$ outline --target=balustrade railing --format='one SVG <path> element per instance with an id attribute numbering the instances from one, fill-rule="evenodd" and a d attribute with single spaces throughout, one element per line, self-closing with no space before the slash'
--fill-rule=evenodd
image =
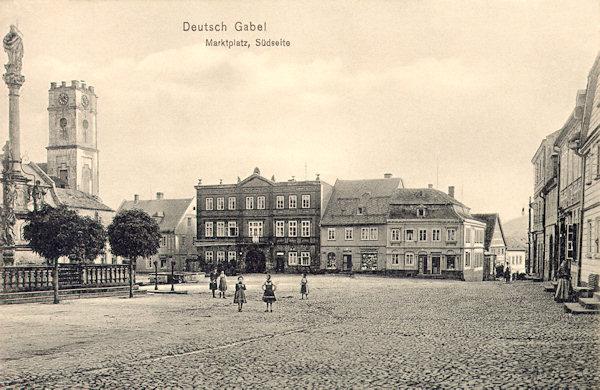
<path id="1" fill-rule="evenodd" d="M 88 287 L 117 286 L 128 285 L 129 281 L 128 265 L 64 264 L 60 264 L 58 269 L 59 273 L 59 289 L 66 289 Z M 0 282 L 1 292 L 17 292 L 53 290 L 53 266 L 5 266 L 0 268 Z"/>

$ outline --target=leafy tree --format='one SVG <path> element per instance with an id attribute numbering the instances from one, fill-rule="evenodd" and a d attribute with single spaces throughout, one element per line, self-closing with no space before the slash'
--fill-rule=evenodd
<path id="1" fill-rule="evenodd" d="M 28 223 L 24 228 L 24 238 L 29 241 L 29 244 L 33 251 L 46 259 L 48 263 L 54 266 L 53 278 L 54 296 L 54 304 L 58 303 L 58 260 L 60 257 L 72 255 L 81 237 L 80 231 L 81 219 L 74 211 L 70 210 L 64 205 L 54 208 L 48 205 L 43 205 L 41 209 L 28 213 Z"/>
<path id="2" fill-rule="evenodd" d="M 108 236 L 111 249 L 114 254 L 125 258 L 129 260 L 130 299 L 133 297 L 133 269 L 135 262 L 138 257 L 150 257 L 158 252 L 161 236 L 159 227 L 156 221 L 145 212 L 138 209 L 120 211 L 114 218 L 112 222 L 108 227 Z"/>
<path id="3" fill-rule="evenodd" d="M 87 216 L 79 218 L 78 229 L 79 238 L 78 238 L 72 255 L 77 261 L 93 262 L 99 255 L 103 253 L 107 239 L 107 233 L 105 228 L 98 222 Z"/>

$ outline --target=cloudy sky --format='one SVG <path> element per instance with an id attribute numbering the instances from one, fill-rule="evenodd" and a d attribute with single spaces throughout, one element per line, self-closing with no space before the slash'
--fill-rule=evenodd
<path id="1" fill-rule="evenodd" d="M 145 200 L 160 190 L 167 198 L 192 197 L 199 177 L 206 183 L 230 183 L 248 176 L 257 165 L 264 176 L 278 180 L 314 178 L 316 173 L 331 184 L 340 179 L 377 178 L 388 172 L 403 178 L 406 187 L 425 187 L 430 183 L 445 191 L 450 184 L 456 186 L 456 196 L 475 212 L 500 212 L 503 221 L 519 216 L 532 191 L 533 171 L 530 160 L 544 136 L 562 127 L 573 108 L 577 90 L 585 88 L 588 73 L 600 46 L 600 6 L 598 0 L 566 1 L 409 1 L 319 2 L 142 2 L 0 2 L 0 35 L 7 33 L 10 24 L 17 24 L 24 37 L 23 73 L 27 80 L 21 90 L 21 151 L 34 161 L 45 162 L 48 139 L 48 91 L 51 81 L 85 80 L 98 94 L 98 140 L 100 152 L 100 197 L 114 208 L 137 193 Z M 205 39 L 238 39 L 253 42 L 258 38 L 290 41 L 290 47 L 207 48 Z M 183 32 L 183 22 L 195 24 L 227 24 L 228 32 Z M 0 94 L 0 137 L 8 139 L 8 91 Z M 234 22 L 266 24 L 267 32 L 235 32 Z"/>

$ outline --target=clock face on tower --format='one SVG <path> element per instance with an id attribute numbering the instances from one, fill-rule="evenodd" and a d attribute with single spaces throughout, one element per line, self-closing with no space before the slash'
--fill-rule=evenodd
<path id="1" fill-rule="evenodd" d="M 89 99 L 87 95 L 83 95 L 81 98 L 81 103 L 84 108 L 88 108 L 87 107 L 89 103 Z"/>
<path id="2" fill-rule="evenodd" d="M 66 105 L 68 103 L 69 99 L 68 95 L 65 93 L 60 93 L 58 97 L 58 102 L 62 105 Z"/>

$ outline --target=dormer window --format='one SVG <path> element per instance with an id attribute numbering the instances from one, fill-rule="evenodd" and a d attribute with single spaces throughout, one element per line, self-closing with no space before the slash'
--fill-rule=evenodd
<path id="1" fill-rule="evenodd" d="M 358 207 L 357 210 L 357 215 L 363 215 L 364 211 L 364 208 L 362 207 Z"/>
<path id="2" fill-rule="evenodd" d="M 424 207 L 421 207 L 417 208 L 417 216 L 420 217 L 424 217 L 425 215 L 425 209 Z"/>

